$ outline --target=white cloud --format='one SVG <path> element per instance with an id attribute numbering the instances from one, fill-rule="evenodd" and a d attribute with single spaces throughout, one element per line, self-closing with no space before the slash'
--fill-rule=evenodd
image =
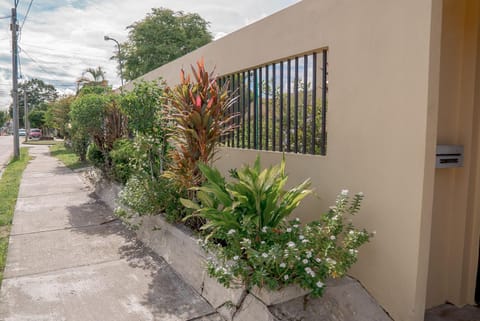
<path id="1" fill-rule="evenodd" d="M 96 1 L 92 0 L 43 0 L 34 2 L 23 29 L 20 44 L 21 71 L 25 78 L 38 78 L 53 84 L 62 92 L 75 89 L 75 81 L 86 68 L 101 66 L 105 69 L 107 78 L 115 88 L 121 83 L 116 73 L 117 62 L 109 59 L 116 49 L 115 43 L 103 41 L 104 35 L 109 35 L 121 42 L 126 40 L 128 33 L 127 26 L 142 19 L 154 7 L 165 7 L 176 11 L 197 12 L 210 23 L 210 29 L 215 39 L 223 36 L 246 25 L 294 3 L 299 0 L 246 0 L 227 3 L 223 0 L 182 0 L 145 0 L 141 1 L 115 0 Z M 1 19 L 0 24 L 0 109 L 10 103 L 9 93 L 11 86 L 11 45 L 8 19 Z M 21 23 L 29 1 L 22 1 L 19 10 L 19 22 Z M 11 14 L 8 5 L 3 2 L 0 6 L 0 17 Z"/>

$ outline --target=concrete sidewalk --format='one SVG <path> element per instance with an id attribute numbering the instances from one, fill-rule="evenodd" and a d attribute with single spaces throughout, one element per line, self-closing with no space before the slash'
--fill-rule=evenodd
<path id="1" fill-rule="evenodd" d="M 191 288 L 183 282 L 161 258 L 149 252 L 137 242 L 119 221 L 112 221 L 112 214 L 104 204 L 94 198 L 78 174 L 74 173 L 50 156 L 46 146 L 32 146 L 30 152 L 35 158 L 28 166 L 23 176 L 14 218 L 4 279 L 0 293 L 0 320 L 11 321 L 98 321 L 193 320 L 214 321 L 221 320 L 212 307 Z"/>

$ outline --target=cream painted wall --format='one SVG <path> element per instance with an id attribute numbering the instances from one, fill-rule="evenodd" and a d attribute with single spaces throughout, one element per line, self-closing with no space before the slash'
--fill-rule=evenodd
<path id="1" fill-rule="evenodd" d="M 362 249 L 360 259 L 352 271 L 386 310 L 398 321 L 421 321 L 424 314 L 432 194 L 435 129 L 429 122 L 428 113 L 436 119 L 435 89 L 435 73 L 430 72 L 431 47 L 437 43 L 431 40 L 432 26 L 441 23 L 438 11 L 441 1 L 421 0 L 384 1 L 380 0 L 304 0 L 296 5 L 229 35 L 144 76 L 147 81 L 161 76 L 171 85 L 178 83 L 180 67 L 186 68 L 203 56 L 208 67 L 215 67 L 218 74 L 226 74 L 319 48 L 329 47 L 329 106 L 327 123 L 329 135 L 327 157 L 286 154 L 291 185 L 311 176 L 318 197 L 310 197 L 296 214 L 306 219 L 314 219 L 334 202 L 336 194 L 344 187 L 354 192 L 363 191 L 366 195 L 363 210 L 355 220 L 358 225 L 377 231 L 375 239 Z M 225 148 L 217 165 L 223 171 L 253 161 L 258 152 Z M 265 166 L 280 161 L 282 154 L 273 152 L 261 152 Z"/>
<path id="2" fill-rule="evenodd" d="M 478 256 L 478 242 L 480 235 L 479 227 L 480 213 L 478 205 L 479 197 L 477 185 L 478 159 L 478 125 L 479 101 L 475 99 L 478 88 L 478 72 L 480 13 L 480 3 L 475 0 L 444 0 L 440 86 L 440 98 L 438 120 L 438 144 L 463 144 L 465 148 L 465 167 L 455 169 L 437 169 L 435 179 L 435 192 L 432 227 L 429 278 L 428 283 L 427 306 L 433 306 L 447 301 L 460 305 L 474 302 L 475 279 Z"/>

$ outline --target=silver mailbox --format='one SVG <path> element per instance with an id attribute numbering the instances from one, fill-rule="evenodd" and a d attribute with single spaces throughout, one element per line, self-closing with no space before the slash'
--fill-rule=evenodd
<path id="1" fill-rule="evenodd" d="M 436 168 L 444 168 L 463 167 L 464 157 L 464 147 L 460 145 L 437 145 L 436 152 Z"/>

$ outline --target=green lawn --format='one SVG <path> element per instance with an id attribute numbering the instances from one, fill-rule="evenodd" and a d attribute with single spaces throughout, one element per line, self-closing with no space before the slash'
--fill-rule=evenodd
<path id="1" fill-rule="evenodd" d="M 46 140 L 29 140 L 26 142 L 22 140 L 21 139 L 22 144 L 27 145 L 52 145 L 63 144 L 63 142 L 62 141 Z"/>
<path id="2" fill-rule="evenodd" d="M 16 160 L 12 160 L 7 167 L 6 167 L 0 180 L 0 285 L 3 278 L 3 271 L 5 266 L 10 228 L 17 199 L 22 174 L 30 159 L 27 148 L 21 148 L 20 158 Z"/>
<path id="3" fill-rule="evenodd" d="M 81 162 L 79 158 L 71 149 L 66 147 L 63 143 L 61 143 L 50 146 L 51 155 L 57 158 L 65 164 L 69 168 L 73 170 L 89 166 L 90 164 L 87 162 Z"/>

